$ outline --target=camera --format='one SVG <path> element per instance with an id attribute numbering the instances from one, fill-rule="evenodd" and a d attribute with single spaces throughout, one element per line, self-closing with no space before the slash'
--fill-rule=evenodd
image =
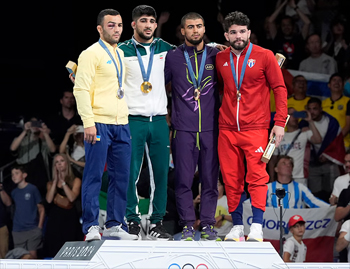
<path id="1" fill-rule="evenodd" d="M 294 118 L 300 118 L 302 119 L 307 118 L 307 112 L 305 111 L 294 111 L 296 112 L 292 112 L 294 113 L 292 114 Z"/>
<path id="2" fill-rule="evenodd" d="M 283 188 L 277 188 L 276 191 L 275 195 L 276 193 L 276 195 L 279 199 L 283 199 L 285 197 L 286 193 L 285 189 Z"/>
<path id="3" fill-rule="evenodd" d="M 42 126 L 42 121 L 40 120 L 35 120 L 31 121 L 31 127 L 36 127 L 41 128 Z"/>

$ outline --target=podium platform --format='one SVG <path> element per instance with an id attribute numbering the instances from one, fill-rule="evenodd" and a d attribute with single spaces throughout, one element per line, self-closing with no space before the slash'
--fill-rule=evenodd
<path id="1" fill-rule="evenodd" d="M 286 265 L 269 242 L 242 242 L 238 243 L 234 242 L 219 242 L 197 241 L 190 242 L 174 241 L 134 241 L 102 240 L 101 241 L 83 242 L 67 242 L 52 260 L 0 260 L 0 269 L 28 268 L 73 269 L 93 269 L 151 269 L 211 269 L 242 268 L 246 269 L 253 268 L 274 268 L 279 269 L 286 268 L 308 268 L 307 264 L 290 264 Z M 329 267 L 330 264 L 317 264 L 317 268 L 345 268 L 349 268 L 349 264 L 345 267 L 340 264 L 332 264 L 333 266 Z"/>

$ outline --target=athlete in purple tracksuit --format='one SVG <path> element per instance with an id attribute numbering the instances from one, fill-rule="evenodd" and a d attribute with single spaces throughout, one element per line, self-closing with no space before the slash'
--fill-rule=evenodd
<path id="1" fill-rule="evenodd" d="M 167 54 L 165 66 L 165 77 L 166 83 L 171 82 L 172 92 L 172 109 L 171 118 L 173 133 L 171 145 L 175 171 L 175 187 L 177 208 L 180 218 L 180 225 L 184 227 L 181 240 L 192 241 L 194 237 L 193 225 L 196 219 L 193 204 L 192 183 L 197 163 L 201 183 L 200 218 L 202 229 L 201 238 L 209 240 L 219 240 L 213 228 L 218 194 L 217 187 L 219 168 L 217 150 L 219 97 L 216 85 L 215 57 L 219 50 L 204 44 L 203 37 L 205 30 L 203 17 L 196 13 L 188 13 L 181 19 L 182 33 L 185 37 L 185 43 Z M 197 101 L 196 94 L 200 95 Z"/>

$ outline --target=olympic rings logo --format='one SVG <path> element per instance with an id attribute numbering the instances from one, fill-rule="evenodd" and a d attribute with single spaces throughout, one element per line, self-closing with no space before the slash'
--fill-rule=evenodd
<path id="1" fill-rule="evenodd" d="M 197 265 L 196 268 L 193 264 L 189 263 L 184 264 L 182 267 L 179 264 L 175 263 L 171 263 L 173 264 L 169 265 L 168 269 L 209 269 L 207 265 L 202 263 Z"/>

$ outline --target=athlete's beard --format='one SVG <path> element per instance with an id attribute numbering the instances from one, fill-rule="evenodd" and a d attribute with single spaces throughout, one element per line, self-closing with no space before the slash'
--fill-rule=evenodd
<path id="1" fill-rule="evenodd" d="M 248 40 L 242 40 L 243 44 L 241 45 L 236 45 L 236 43 L 234 43 L 238 40 L 234 40 L 236 41 L 230 42 L 231 47 L 236 50 L 242 50 L 247 46 L 248 42 Z"/>
<path id="2" fill-rule="evenodd" d="M 119 42 L 119 38 L 117 39 L 114 38 L 109 34 L 105 31 L 103 31 L 103 37 L 105 41 L 111 45 L 114 45 L 118 43 Z"/>
<path id="3" fill-rule="evenodd" d="M 147 36 L 141 31 L 137 29 L 136 30 L 137 33 L 140 37 L 141 38 L 145 40 L 149 40 L 152 39 L 153 35 L 153 32 L 152 35 L 148 36 Z"/>
<path id="4" fill-rule="evenodd" d="M 191 44 L 195 46 L 199 44 L 203 41 L 203 38 L 197 39 L 199 40 L 188 39 L 185 37 L 186 40 Z"/>

